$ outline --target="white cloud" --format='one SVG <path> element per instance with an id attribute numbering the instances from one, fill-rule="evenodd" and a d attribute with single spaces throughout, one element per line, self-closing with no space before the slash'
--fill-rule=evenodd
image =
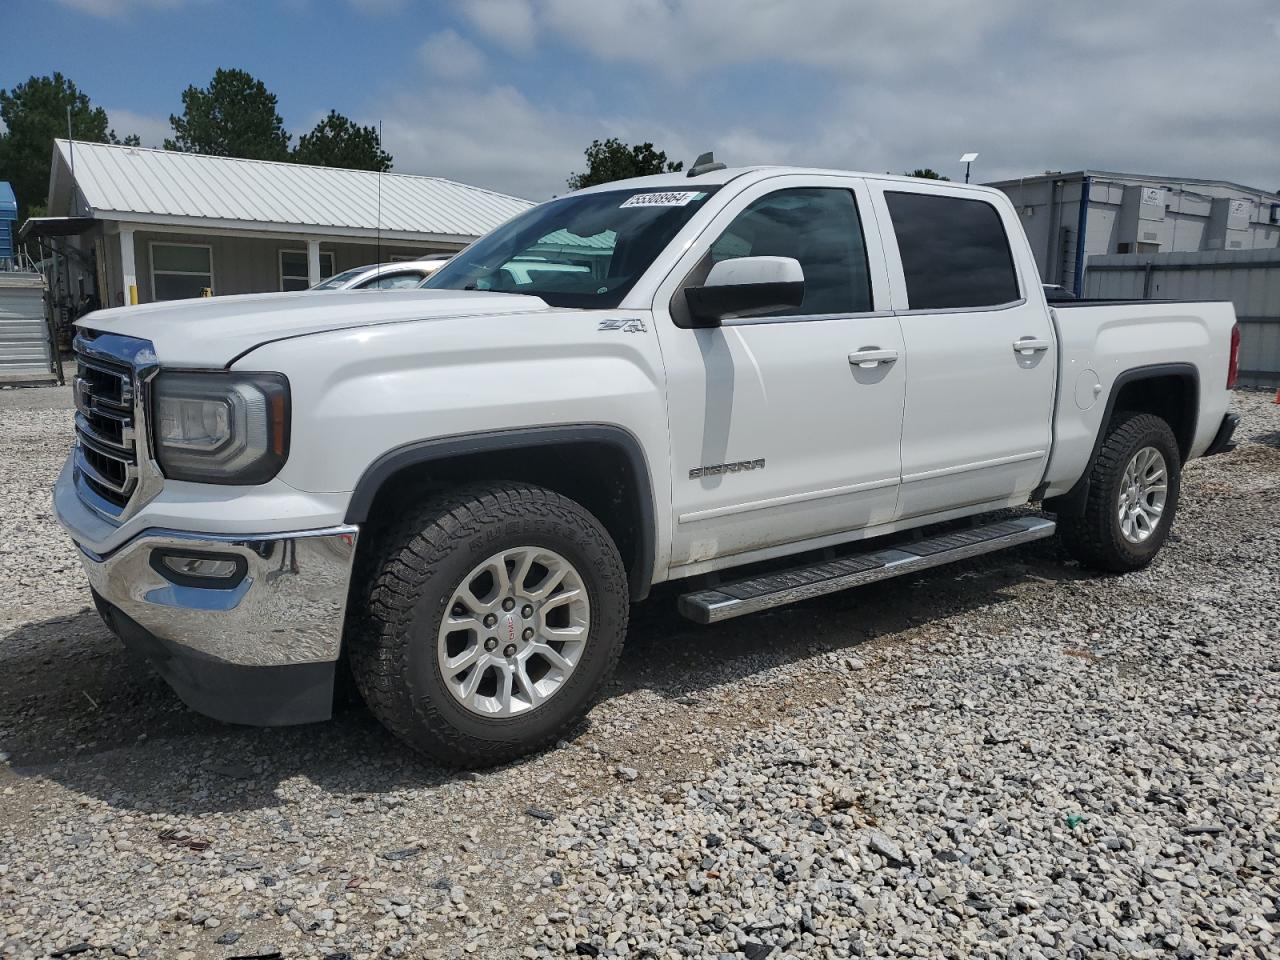
<path id="1" fill-rule="evenodd" d="M 419 54 L 426 67 L 437 76 L 454 79 L 475 77 L 484 73 L 487 61 L 483 53 L 475 46 L 452 29 L 446 29 L 430 36 L 420 47 Z"/>
<path id="2" fill-rule="evenodd" d="M 121 140 L 132 134 L 137 134 L 140 138 L 142 146 L 160 148 L 166 137 L 172 136 L 172 130 L 167 117 L 154 117 L 136 113 L 127 109 L 107 108 L 109 126 Z"/>
<path id="3" fill-rule="evenodd" d="M 471 0 L 461 6 L 460 11 L 487 38 L 515 52 L 529 52 L 533 47 L 538 35 L 534 9 L 529 0 Z"/>
<path id="4" fill-rule="evenodd" d="M 989 179 L 1084 167 L 1239 180 L 1269 189 L 1280 183 L 1280 59 L 1276 56 L 1273 0 L 1236 0 L 1229 17 L 1215 15 L 1198 0 L 1128 3 L 1094 0 L 1053 7 L 1001 0 L 958 6 L 950 0 L 788 0 L 609 0 L 488 0 L 459 8 L 480 34 L 513 50 L 543 53 L 550 42 L 579 51 L 584 85 L 550 107 L 561 127 L 573 131 L 574 158 L 592 137 L 633 134 L 685 159 L 709 146 L 730 163 L 781 161 L 880 170 L 930 166 L 957 176 L 961 151 L 983 153 L 974 175 Z M 625 64 L 637 90 L 619 109 L 590 86 L 591 72 Z M 760 97 L 774 89 L 796 91 L 793 110 L 782 95 Z M 517 179 L 534 182 L 532 169 Z"/>
<path id="5" fill-rule="evenodd" d="M 384 125 L 384 147 L 394 155 L 396 172 L 440 176 L 537 200 L 566 191 L 564 180 L 581 162 L 581 151 L 590 138 L 584 118 L 536 107 L 515 89 L 501 86 L 472 90 L 429 85 L 422 90 L 401 94 L 391 101 Z"/>

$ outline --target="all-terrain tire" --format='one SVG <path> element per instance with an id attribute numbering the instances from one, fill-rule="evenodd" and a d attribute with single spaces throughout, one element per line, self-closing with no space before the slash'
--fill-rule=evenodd
<path id="1" fill-rule="evenodd" d="M 1106 435 L 1090 468 L 1088 497 L 1080 516 L 1059 516 L 1058 526 L 1062 542 L 1069 554 L 1086 566 L 1110 572 L 1126 572 L 1142 568 L 1150 562 L 1166 540 L 1175 516 L 1180 493 L 1181 456 L 1175 436 L 1166 421 L 1153 414 L 1125 411 L 1115 415 L 1108 427 Z M 1118 515 L 1125 469 L 1136 453 L 1146 447 L 1153 447 L 1161 453 L 1166 464 L 1167 488 L 1164 508 L 1150 536 L 1140 544 L 1132 542 L 1124 536 Z"/>
<path id="2" fill-rule="evenodd" d="M 625 638 L 629 609 L 628 579 L 615 544 L 599 521 L 581 505 L 551 490 L 520 483 L 480 483 L 439 494 L 381 534 L 367 593 L 352 619 L 348 649 L 355 682 L 369 709 L 392 733 L 421 752 L 452 767 L 482 767 L 506 762 L 551 744 L 583 715 L 615 669 Z M 554 694 L 539 705 L 511 717 L 483 717 L 465 708 L 448 690 L 437 657 L 438 633 L 455 591 L 478 564 L 502 550 L 527 545 L 553 551 L 570 562 L 586 587 L 590 612 L 586 643 L 574 668 Z"/>

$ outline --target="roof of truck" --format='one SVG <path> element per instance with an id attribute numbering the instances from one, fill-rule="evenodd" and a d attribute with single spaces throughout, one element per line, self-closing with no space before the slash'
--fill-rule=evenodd
<path id="1" fill-rule="evenodd" d="M 691 177 L 687 172 L 680 172 L 619 180 L 593 186 L 579 192 L 593 192 L 645 188 L 668 188 L 672 190 L 687 190 L 702 186 L 720 186 L 744 176 L 762 179 L 766 176 L 797 175 L 817 176 L 828 175 L 846 176 L 919 185 L 923 178 L 880 173 L 826 168 L 773 165 L 752 165 L 714 170 Z M 923 182 L 988 194 L 1000 192 L 982 185 L 924 179 Z"/>

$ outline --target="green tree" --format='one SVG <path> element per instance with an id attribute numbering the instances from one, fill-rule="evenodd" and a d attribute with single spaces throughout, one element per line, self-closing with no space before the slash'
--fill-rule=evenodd
<path id="1" fill-rule="evenodd" d="M 51 76 L 34 76 L 10 90 L 0 89 L 0 116 L 7 130 L 0 137 L 0 179 L 10 181 L 18 200 L 20 219 L 43 213 L 49 181 L 54 139 L 68 136 L 68 108 L 73 139 L 91 142 L 120 142 L 110 128 L 106 111 L 92 105 L 90 98 L 59 72 Z M 137 137 L 126 137 L 125 142 L 136 141 Z"/>
<path id="2" fill-rule="evenodd" d="M 242 70 L 218 68 L 207 88 L 188 87 L 182 94 L 183 115 L 169 117 L 175 136 L 164 141 L 164 149 L 213 155 L 266 160 L 289 160 L 289 136 L 277 111 L 277 97 L 259 80 Z"/>
<path id="3" fill-rule="evenodd" d="M 568 177 L 567 183 L 571 191 L 602 183 L 634 177 L 679 171 L 684 167 L 681 161 L 668 161 L 665 152 L 655 150 L 651 142 L 630 146 L 615 138 L 610 138 L 604 141 L 596 140 L 584 151 L 587 161 L 587 171 L 580 173 L 575 173 Z"/>
<path id="4" fill-rule="evenodd" d="M 381 148 L 377 129 L 372 126 L 361 126 L 332 109 L 327 117 L 318 123 L 312 131 L 301 136 L 291 158 L 294 162 L 326 166 L 366 170 L 387 171 L 391 169 L 393 157 Z"/>
<path id="5" fill-rule="evenodd" d="M 945 181 L 950 181 L 950 178 L 937 172 L 930 168 L 918 168 L 910 172 L 901 174 L 904 176 Z"/>

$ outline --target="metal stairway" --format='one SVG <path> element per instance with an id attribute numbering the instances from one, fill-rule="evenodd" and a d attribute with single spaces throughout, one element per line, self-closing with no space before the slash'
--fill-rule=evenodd
<path id="1" fill-rule="evenodd" d="M 824 561 L 687 593 L 679 597 L 678 608 L 682 615 L 698 623 L 708 624 L 869 583 L 903 575 L 1051 536 L 1057 527 L 1054 521 L 1038 517 L 1021 517 L 991 523 L 833 560 Z"/>

